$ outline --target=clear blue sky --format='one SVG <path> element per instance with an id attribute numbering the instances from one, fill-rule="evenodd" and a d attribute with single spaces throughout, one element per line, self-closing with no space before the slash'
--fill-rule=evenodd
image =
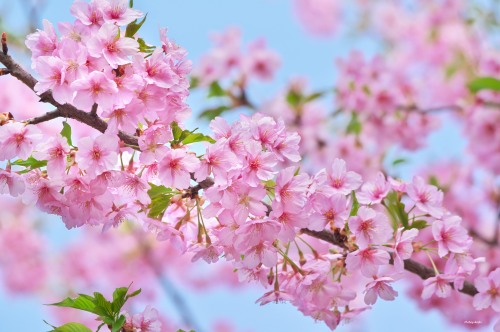
<path id="1" fill-rule="evenodd" d="M 373 53 L 377 47 L 368 40 L 328 39 L 313 38 L 303 32 L 293 15 L 290 0 L 197 0 L 173 0 L 165 1 L 135 0 L 135 7 L 149 13 L 147 22 L 140 32 L 149 40 L 157 40 L 158 27 L 165 26 L 169 28 L 169 35 L 189 51 L 191 59 L 195 60 L 211 46 L 207 34 L 212 31 L 220 31 L 229 26 L 240 26 L 246 41 L 265 35 L 269 46 L 283 55 L 283 65 L 276 81 L 271 84 L 256 86 L 256 96 L 260 98 L 271 97 L 273 93 L 280 90 L 289 77 L 299 75 L 308 77 L 312 86 L 317 88 L 332 87 L 335 75 L 333 62 L 336 57 L 348 54 L 353 47 L 361 48 L 364 52 Z M 253 303 L 262 293 L 254 291 L 233 292 L 228 290 L 201 294 L 185 293 L 190 305 L 196 313 L 197 319 L 206 329 L 214 319 L 225 316 L 231 318 L 242 331 L 276 332 L 287 331 L 294 332 L 329 331 L 324 325 L 315 323 L 301 314 L 288 304 L 260 306 Z M 360 323 L 340 327 L 338 331 L 388 332 L 404 330 L 408 332 L 433 331 L 462 331 L 457 328 L 448 326 L 437 312 L 422 313 L 403 294 L 404 285 L 399 284 L 400 296 L 393 302 L 378 302 L 374 310 L 365 315 Z M 46 331 L 47 327 L 41 320 L 47 318 L 42 309 L 43 298 L 9 298 L 0 289 L 0 322 L 2 331 Z M 442 132 L 433 136 L 432 142 L 438 144 L 437 149 L 424 151 L 411 160 L 425 162 L 445 152 L 452 156 L 459 156 L 464 144 L 455 144 L 452 149 L 439 149 L 450 141 L 460 142 L 458 129 L 450 125 Z M 42 16 L 53 22 L 73 20 L 69 14 L 69 0 L 46 0 L 49 4 Z M 22 25 L 26 15 L 22 11 L 18 1 L 0 0 L 0 8 L 11 7 L 3 14 L 3 18 L 14 27 Z M 55 241 L 66 232 L 60 221 L 51 228 L 51 235 Z M 165 306 L 157 309 L 175 312 L 166 301 Z M 192 108 L 196 111 L 203 107 L 193 100 Z M 406 175 L 414 166 L 410 165 L 403 171 Z"/>

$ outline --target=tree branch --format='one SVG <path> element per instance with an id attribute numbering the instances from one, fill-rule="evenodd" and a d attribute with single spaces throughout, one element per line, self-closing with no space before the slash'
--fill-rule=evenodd
<path id="1" fill-rule="evenodd" d="M 408 260 L 404 260 L 404 266 L 405 270 L 413 273 L 424 279 L 424 280 L 435 276 L 436 275 L 433 269 L 411 259 L 406 259 Z M 302 229 L 302 232 L 316 238 L 320 239 L 324 241 L 338 246 L 343 246 L 341 241 L 336 234 L 326 230 L 318 232 L 305 229 Z M 463 293 L 468 295 L 473 296 L 479 292 L 472 283 L 466 281 L 463 288 L 459 291 Z"/>
<path id="2" fill-rule="evenodd" d="M 56 110 L 47 113 L 39 117 L 37 117 L 24 121 L 26 124 L 37 124 L 61 117 L 74 119 L 87 125 L 103 133 L 107 130 L 107 124 L 105 121 L 91 113 L 88 113 L 78 109 L 72 105 L 68 104 L 63 105 L 54 100 L 52 92 L 48 91 L 40 95 L 40 101 L 51 104 L 57 108 Z M 34 88 L 37 83 L 37 81 L 31 74 L 26 71 L 7 54 L 0 52 L 0 62 L 9 70 L 11 75 L 15 77 L 36 93 Z M 138 148 L 138 138 L 120 131 L 118 134 L 119 138 L 125 143 Z"/>

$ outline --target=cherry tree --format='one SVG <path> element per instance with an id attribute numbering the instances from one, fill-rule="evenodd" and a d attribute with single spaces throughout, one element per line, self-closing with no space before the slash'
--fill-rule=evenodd
<path id="1" fill-rule="evenodd" d="M 336 60 L 339 77 L 328 90 L 312 91 L 303 79 L 292 79 L 272 100 L 263 102 L 251 99 L 251 82 L 271 81 L 283 60 L 263 39 L 244 45 L 239 29 L 229 29 L 213 36 L 213 48 L 194 64 L 187 57 L 187 51 L 168 37 L 166 29 L 159 29 L 159 45 L 150 44 L 139 35 L 147 17 L 126 0 L 75 1 L 70 8 L 75 22 L 54 24 L 44 19 L 43 28 L 25 37 L 31 56 L 31 72 L 9 54 L 9 36 L 2 34 L 1 73 L 15 78 L 31 91 L 36 115 L 28 117 L 7 112 L 0 114 L 0 191 L 59 217 L 68 229 L 79 227 L 102 228 L 106 238 L 88 236 L 108 259 L 119 262 L 134 247 L 142 254 L 137 266 L 147 263 L 152 274 L 136 278 L 162 278 L 160 265 L 167 264 L 149 245 L 178 250 L 185 255 L 176 262 L 187 272 L 190 260 L 222 266 L 215 273 L 227 282 L 248 282 L 262 286 L 262 295 L 256 303 L 289 302 L 310 319 L 324 322 L 332 330 L 382 301 L 394 301 L 399 294 L 392 286 L 403 279 L 412 284 L 412 297 L 424 308 L 438 308 L 451 323 L 464 325 L 464 321 L 493 322 L 500 312 L 499 209 L 500 134 L 499 115 L 500 66 L 491 31 L 496 31 L 496 21 L 483 25 L 482 12 L 470 17 L 471 3 L 457 0 L 402 3 L 391 1 L 346 3 L 329 0 L 294 0 L 300 22 L 313 34 L 328 35 L 357 24 L 341 20 L 346 12 L 355 13 L 389 51 L 370 57 L 354 50 L 348 58 Z M 110 301 L 100 293 L 70 297 L 53 305 L 91 311 L 110 331 L 159 331 L 176 329 L 161 322 L 160 313 L 149 305 L 142 314 L 127 314 L 122 306 L 141 292 L 130 285 L 126 270 L 101 269 L 119 284 Z M 446 120 L 460 122 L 468 145 L 468 156 L 462 161 L 425 165 L 407 181 L 398 178 L 395 170 L 405 159 L 389 159 L 399 151 L 419 151 Z M 41 262 L 44 254 L 35 231 L 26 229 L 18 233 L 29 246 L 4 263 L 8 268 L 48 273 Z M 199 114 L 199 121 L 209 121 L 209 134 L 185 125 L 192 112 L 186 100 L 192 89 L 205 93 L 211 104 Z M 68 250 L 68 273 L 86 264 L 75 262 L 78 252 Z M 53 330 L 89 331 L 82 323 L 69 323 Z M 29 267 L 15 263 L 32 252 L 37 257 Z M 14 277 L 11 285 L 25 291 L 26 284 Z M 116 246 L 118 254 L 102 244 L 104 240 Z M 6 249 L 15 237 L 5 232 Z M 190 328 L 197 328 L 187 317 L 183 322 Z M 224 115 L 240 115 L 232 122 Z M 53 107 L 48 112 L 39 103 Z M 75 278 L 61 273 L 58 278 Z"/>

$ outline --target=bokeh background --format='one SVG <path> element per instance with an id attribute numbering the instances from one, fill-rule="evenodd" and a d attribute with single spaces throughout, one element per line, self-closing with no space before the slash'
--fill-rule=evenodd
<path id="1" fill-rule="evenodd" d="M 209 39 L 210 32 L 219 32 L 233 26 L 239 27 L 246 42 L 264 36 L 269 47 L 282 55 L 282 64 L 273 83 L 254 83 L 251 90 L 251 99 L 262 101 L 270 98 L 276 93 L 293 77 L 306 77 L 312 89 L 324 89 L 332 86 L 336 76 L 334 62 L 336 58 L 348 55 L 351 50 L 357 49 L 366 54 L 375 54 L 381 48 L 369 34 L 326 38 L 313 37 L 299 25 L 290 0 L 255 0 L 249 1 L 219 0 L 215 1 L 187 0 L 135 0 L 135 7 L 148 13 L 148 19 L 140 33 L 146 40 L 158 42 L 158 27 L 167 27 L 171 38 L 188 50 L 190 59 L 195 61 L 212 46 Z M 193 315 L 204 331 L 215 330 L 214 323 L 227 321 L 238 331 L 301 331 L 329 331 L 325 325 L 315 323 L 287 304 L 272 304 L 262 307 L 253 302 L 262 295 L 260 290 L 249 287 L 216 286 L 202 291 L 183 285 L 181 275 L 172 275 L 170 279 L 172 286 L 183 296 Z M 423 312 L 405 295 L 406 287 L 403 282 L 398 284 L 399 297 L 393 302 L 379 301 L 371 311 L 361 315 L 361 320 L 339 327 L 338 331 L 466 331 L 465 327 L 450 326 L 436 311 Z M 53 300 L 48 294 L 24 295 L 11 292 L 0 282 L 0 331 L 45 331 L 49 328 L 42 320 L 52 321 L 52 315 L 43 304 Z M 74 21 L 69 12 L 70 0 L 46 0 L 40 3 L 35 15 L 29 13 L 30 1 L 1 0 L 0 5 L 3 28 L 20 35 L 30 26 L 41 27 L 41 18 L 46 18 L 53 22 Z M 407 179 L 419 166 L 437 158 L 450 159 L 462 157 L 465 146 L 457 124 L 449 123 L 429 138 L 428 148 L 412 154 L 401 151 L 393 152 L 399 156 L 404 156 L 409 161 L 399 168 L 400 176 Z M 53 250 L 61 250 L 81 237 L 84 231 L 77 229 L 67 231 L 60 219 L 44 215 L 37 215 L 44 225 L 40 228 Z M 180 321 L 179 314 L 169 296 L 162 295 L 157 308 L 175 320 Z M 194 114 L 205 108 L 203 96 L 195 92 L 189 99 Z M 188 127 L 206 128 L 206 124 L 197 123 L 195 115 Z M 6 203 L 7 209 L 0 210 L 0 226 L 10 203 Z M 223 324 L 219 324 L 219 332 L 224 330 Z M 199 273 L 206 273 L 202 267 Z M 28 277 L 36 279 L 36 274 Z M 62 288 L 66 285 L 55 285 Z"/>

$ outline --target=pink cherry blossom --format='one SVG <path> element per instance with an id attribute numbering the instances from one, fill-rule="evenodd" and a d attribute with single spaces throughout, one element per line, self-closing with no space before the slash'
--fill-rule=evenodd
<path id="1" fill-rule="evenodd" d="M 75 81 L 71 84 L 71 88 L 77 92 L 73 102 L 76 106 L 88 111 L 93 105 L 95 103 L 102 107 L 112 107 L 114 98 L 115 98 L 113 94 L 118 92 L 118 90 L 115 82 L 106 76 L 105 73 L 93 71 L 84 78 Z"/>
<path id="2" fill-rule="evenodd" d="M 250 77 L 254 77 L 261 80 L 271 80 L 273 76 L 280 64 L 280 59 L 277 53 L 266 48 L 266 44 L 264 39 L 256 41 L 249 45 L 249 52 L 243 60 L 242 66 L 243 68 L 243 72 Z"/>
<path id="3" fill-rule="evenodd" d="M 461 218 L 457 216 L 452 216 L 441 220 L 436 220 L 432 225 L 432 231 L 434 238 L 438 244 L 438 253 L 441 258 L 449 252 L 458 253 L 465 253 L 469 245 L 468 241 L 469 237 L 465 228 L 461 224 Z"/>
<path id="4" fill-rule="evenodd" d="M 41 77 L 35 86 L 35 90 L 39 95 L 51 89 L 55 100 L 60 103 L 63 104 L 71 102 L 73 98 L 73 93 L 65 77 L 66 74 L 65 65 L 60 58 L 51 56 L 43 56 L 37 58 L 35 62 L 34 62 L 38 72 L 41 76 Z"/>
<path id="5" fill-rule="evenodd" d="M 451 275 L 439 274 L 434 277 L 429 278 L 424 281 L 423 285 L 424 287 L 422 293 L 422 299 L 428 299 L 434 295 L 435 295 L 441 298 L 445 298 L 451 295 L 452 288 L 450 283 L 454 281 L 455 277 Z"/>
<path id="6" fill-rule="evenodd" d="M 389 284 L 390 283 L 394 282 L 394 279 L 390 277 L 379 277 L 367 284 L 365 291 L 364 302 L 368 305 L 372 305 L 376 303 L 378 297 L 379 297 L 387 301 L 393 301 L 399 293 L 393 289 Z"/>
<path id="7" fill-rule="evenodd" d="M 374 204 L 379 203 L 385 198 L 388 193 L 390 189 L 390 185 L 385 179 L 384 173 L 378 173 L 376 178 L 374 182 L 370 182 L 363 184 L 361 192 L 360 191 L 356 196 L 360 204 Z"/>
<path id="8" fill-rule="evenodd" d="M 157 310 L 152 307 L 149 304 L 142 313 L 136 314 L 131 317 L 127 315 L 127 319 L 123 327 L 127 331 L 153 332 L 162 332 L 162 324 Z"/>
<path id="9" fill-rule="evenodd" d="M 390 257 L 388 251 L 368 247 L 364 249 L 359 249 L 355 251 L 348 254 L 346 260 L 346 268 L 352 272 L 359 269 L 363 275 L 370 278 L 377 275 L 380 266 L 389 264 Z"/>
<path id="10" fill-rule="evenodd" d="M 66 169 L 67 161 L 67 154 L 69 154 L 70 150 L 69 146 L 66 139 L 61 136 L 59 136 L 50 139 L 44 143 L 39 145 L 33 155 L 36 159 L 43 160 L 47 160 L 47 172 L 50 177 L 57 178 L 63 176 Z"/>
<path id="11" fill-rule="evenodd" d="M 328 186 L 324 189 L 326 193 L 330 195 L 336 193 L 347 195 L 353 190 L 357 189 L 361 184 L 362 180 L 360 175 L 352 171 L 347 171 L 345 161 L 341 159 L 336 158 L 332 164 L 330 172 L 327 173 L 327 178 L 326 183 Z"/>
<path id="12" fill-rule="evenodd" d="M 41 56 L 51 56 L 57 48 L 57 44 L 58 42 L 53 25 L 48 21 L 44 19 L 43 22 L 44 30 L 38 30 L 34 33 L 27 36 L 26 42 L 26 46 L 31 50 L 32 54 L 32 58 L 35 59 Z"/>
<path id="13" fill-rule="evenodd" d="M 27 159 L 31 154 L 35 146 L 41 138 L 41 132 L 37 127 L 31 126 L 27 126 L 18 122 L 13 123 L 8 123 L 0 127 L 0 160 L 8 160 L 17 157 L 20 159 Z"/>
<path id="14" fill-rule="evenodd" d="M 23 180 L 20 175 L 16 173 L 10 172 L 10 170 L 4 170 L 0 169 L 0 194 L 9 194 L 14 197 L 16 197 L 24 192 L 25 188 L 25 184 Z"/>
<path id="15" fill-rule="evenodd" d="M 105 23 L 99 30 L 97 34 L 90 39 L 87 44 L 89 53 L 91 56 L 98 57 L 104 56 L 111 68 L 115 69 L 120 65 L 131 63 L 131 59 L 128 57 L 137 53 L 140 45 L 134 39 L 125 37 L 118 38 L 118 32 L 119 28 L 115 25 L 111 23 Z"/>
<path id="16" fill-rule="evenodd" d="M 500 268 L 497 268 L 489 273 L 488 277 L 477 277 L 474 283 L 479 293 L 474 296 L 473 303 L 474 307 L 478 310 L 481 310 L 490 307 L 496 312 L 500 312 Z"/>
<path id="17" fill-rule="evenodd" d="M 195 155 L 188 153 L 183 149 L 174 149 L 167 151 L 167 152 L 159 164 L 159 178 L 166 187 L 174 187 L 178 189 L 184 189 L 189 187 L 190 179 L 190 172 L 195 172 L 198 168 L 200 164 L 199 160 Z"/>
<path id="18" fill-rule="evenodd" d="M 419 231 L 415 228 L 405 231 L 404 228 L 399 228 L 396 233 L 395 237 L 394 250 L 394 265 L 397 270 L 403 270 L 404 266 L 403 260 L 410 258 L 413 252 L 413 247 L 412 242 L 414 238 L 418 235 Z"/>
<path id="19" fill-rule="evenodd" d="M 141 17 L 142 13 L 139 11 L 129 7 L 129 4 L 127 0 L 107 0 L 104 5 L 102 9 L 103 17 L 106 22 L 109 22 L 120 26 L 124 26 Z"/>
<path id="20" fill-rule="evenodd" d="M 72 5 L 70 9 L 71 14 L 79 20 L 82 24 L 96 28 L 100 27 L 104 22 L 102 12 L 102 0 L 93 0 L 89 3 L 81 1 L 75 1 Z"/>
<path id="21" fill-rule="evenodd" d="M 103 134 L 96 138 L 86 137 L 81 139 L 78 144 L 79 148 L 78 152 L 76 154 L 76 161 L 81 169 L 86 171 L 91 176 L 95 176 L 100 174 L 115 166 L 118 159 L 118 139 L 115 135 Z"/>
<path id="22" fill-rule="evenodd" d="M 292 301 L 294 297 L 286 292 L 284 291 L 275 290 L 265 293 L 263 296 L 256 300 L 256 303 L 259 303 L 261 306 L 267 304 L 271 302 L 280 303 L 288 302 Z"/>
<path id="23" fill-rule="evenodd" d="M 415 203 L 418 208 L 422 211 L 428 213 L 434 217 L 438 218 L 442 216 L 444 210 L 439 206 L 441 206 L 443 197 L 443 193 L 433 186 L 425 183 L 423 177 L 415 176 L 411 184 L 407 187 L 407 191 L 408 195 Z"/>
<path id="24" fill-rule="evenodd" d="M 356 242 L 360 248 L 365 248 L 372 244 L 384 244 L 389 239 L 392 232 L 388 219 L 384 214 L 376 212 L 375 210 L 363 206 L 359 208 L 357 215 L 350 218 L 348 224 L 350 229 L 356 237 Z"/>
<path id="25" fill-rule="evenodd" d="M 257 186 L 261 180 L 264 181 L 270 180 L 273 177 L 274 173 L 273 169 L 277 162 L 276 157 L 272 153 L 268 152 L 263 152 L 258 144 L 252 144 L 247 148 L 248 152 L 247 158 L 244 164 L 244 168 L 243 173 L 248 184 L 252 186 Z"/>
<path id="26" fill-rule="evenodd" d="M 276 180 L 275 193 L 275 200 L 273 203 L 273 209 L 277 209 L 279 204 L 280 210 L 295 213 L 299 212 L 304 206 L 306 202 L 306 190 L 310 182 L 308 176 L 305 174 L 301 174 L 295 175 L 296 170 L 295 167 L 288 167 L 278 173 Z"/>
<path id="27" fill-rule="evenodd" d="M 322 195 L 318 195 L 313 202 L 315 213 L 311 215 L 308 227 L 310 230 L 320 231 L 324 230 L 327 225 L 330 225 L 330 228 L 334 228 L 343 229 L 349 215 L 349 210 L 347 204 L 347 200 L 344 195 L 335 194 L 329 197 L 326 197 Z"/>
<path id="28" fill-rule="evenodd" d="M 240 162 L 229 148 L 225 141 L 222 140 L 208 146 L 205 154 L 201 160 L 200 168 L 195 172 L 195 177 L 197 181 L 201 181 L 207 178 L 212 173 L 214 177 L 215 185 L 225 185 L 228 181 L 228 172 L 235 168 L 240 167 Z"/>

